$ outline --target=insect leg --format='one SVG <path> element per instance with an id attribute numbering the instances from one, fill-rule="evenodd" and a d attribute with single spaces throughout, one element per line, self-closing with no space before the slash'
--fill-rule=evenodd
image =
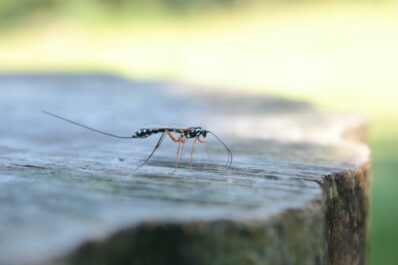
<path id="1" fill-rule="evenodd" d="M 176 163 L 175 167 L 177 170 L 178 167 L 179 155 L 181 143 L 180 141 L 178 144 L 178 146 L 176 154 Z"/>
<path id="2" fill-rule="evenodd" d="M 204 144 L 205 144 L 206 152 L 209 160 L 212 161 L 209 150 L 209 146 L 207 142 L 203 140 L 200 140 L 198 137 L 198 142 Z"/>
<path id="3" fill-rule="evenodd" d="M 192 168 L 193 155 L 196 142 L 198 141 L 198 137 L 196 137 L 194 141 L 191 149 L 191 153 L 190 166 Z"/>
<path id="4" fill-rule="evenodd" d="M 182 147 L 180 153 L 180 157 L 181 159 L 182 155 L 185 145 L 185 140 L 182 144 Z"/>
<path id="5" fill-rule="evenodd" d="M 185 138 L 181 136 L 177 138 L 175 138 L 171 132 L 167 130 L 165 130 L 165 132 L 173 142 L 178 142 L 177 154 L 176 161 L 176 167 L 177 169 L 178 165 L 180 149 L 181 144 L 183 144 L 183 148 L 186 140 Z"/>
<path id="6" fill-rule="evenodd" d="M 164 139 L 165 135 L 166 135 L 165 132 L 163 132 L 158 141 L 155 147 L 151 153 L 148 157 L 140 166 L 141 167 L 145 165 L 150 159 L 158 148 L 159 148 L 161 144 Z"/>
<path id="7" fill-rule="evenodd" d="M 182 137 L 175 138 L 171 132 L 167 130 L 165 130 L 165 134 L 166 132 L 167 134 L 173 142 L 178 142 L 180 143 L 185 142 L 185 139 Z"/>
<path id="8" fill-rule="evenodd" d="M 184 149 L 185 145 L 185 138 L 179 137 L 184 140 L 180 140 L 177 151 L 176 167 L 177 169 L 178 165 L 178 164 L 182 156 L 182 153 Z M 180 147 L 181 144 L 181 149 Z"/>

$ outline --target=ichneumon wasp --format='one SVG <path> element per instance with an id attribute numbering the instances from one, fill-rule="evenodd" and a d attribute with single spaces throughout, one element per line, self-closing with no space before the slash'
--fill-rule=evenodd
<path id="1" fill-rule="evenodd" d="M 152 135 L 160 134 L 160 138 L 152 151 L 145 161 L 140 165 L 143 166 L 148 163 L 148 162 L 162 143 L 165 137 L 168 136 L 173 142 L 178 143 L 177 152 L 176 164 L 176 168 L 178 167 L 178 163 L 183 150 L 187 139 L 194 139 L 191 150 L 191 157 L 190 164 L 192 168 L 192 161 L 196 143 L 206 144 L 206 151 L 209 158 L 210 159 L 208 144 L 207 142 L 203 140 L 209 134 L 213 135 L 224 147 L 228 154 L 227 170 L 231 167 L 233 157 L 232 153 L 228 147 L 217 135 L 210 131 L 201 127 L 191 127 L 183 128 L 169 127 L 147 128 L 142 128 L 136 131 L 130 136 L 120 136 L 92 128 L 83 124 L 76 122 L 55 114 L 43 110 L 43 113 L 78 126 L 101 134 L 115 138 L 124 139 L 141 139 L 146 138 Z M 180 136 L 177 137 L 172 133 L 176 133 Z"/>

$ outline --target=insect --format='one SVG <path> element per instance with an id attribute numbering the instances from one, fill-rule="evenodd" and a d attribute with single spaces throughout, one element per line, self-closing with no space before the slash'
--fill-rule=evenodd
<path id="1" fill-rule="evenodd" d="M 233 157 L 232 152 L 228 147 L 217 135 L 210 131 L 201 127 L 194 127 L 180 128 L 170 127 L 148 128 L 142 128 L 136 131 L 130 136 L 120 136 L 92 128 L 80 123 L 76 122 L 55 114 L 46 111 L 42 111 L 43 113 L 64 121 L 95 132 L 98 133 L 115 138 L 124 139 L 141 139 L 146 138 L 153 135 L 160 134 L 160 138 L 152 151 L 145 161 L 140 165 L 143 166 L 148 163 L 148 162 L 159 148 L 163 141 L 167 135 L 173 142 L 178 143 L 177 152 L 176 164 L 176 168 L 178 167 L 178 163 L 180 159 L 180 156 L 184 148 L 187 139 L 193 139 L 193 142 L 191 150 L 191 157 L 190 164 L 192 168 L 192 161 L 196 143 L 206 144 L 206 151 L 209 158 L 210 159 L 208 144 L 204 139 L 209 134 L 213 135 L 223 146 L 227 150 L 228 156 L 227 169 L 231 168 Z M 176 133 L 180 136 L 177 137 L 172 133 Z"/>

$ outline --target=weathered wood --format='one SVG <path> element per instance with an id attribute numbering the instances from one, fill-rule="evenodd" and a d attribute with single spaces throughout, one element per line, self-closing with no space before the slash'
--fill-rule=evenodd
<path id="1" fill-rule="evenodd" d="M 320 113 L 312 109 L 308 104 L 271 97 L 257 98 L 175 92 L 184 87 L 171 84 L 134 82 L 106 75 L 2 75 L 0 79 L 0 136 L 0 264 L 8 265 L 23 264 L 185 264 L 366 264 L 369 152 L 367 146 L 355 140 L 363 137 L 363 121 L 357 118 Z M 226 152 L 220 144 L 208 136 L 213 161 L 209 163 L 203 146 L 198 145 L 192 170 L 189 166 L 189 144 L 179 168 L 175 169 L 176 144 L 166 141 L 149 165 L 141 168 L 136 167 L 152 149 L 157 139 L 131 140 L 118 140 L 99 135 L 43 115 L 41 109 L 52 111 L 97 128 L 118 134 L 128 135 L 143 125 L 153 124 L 193 126 L 202 125 L 214 131 L 231 147 L 234 157 L 233 167 L 225 172 Z"/>

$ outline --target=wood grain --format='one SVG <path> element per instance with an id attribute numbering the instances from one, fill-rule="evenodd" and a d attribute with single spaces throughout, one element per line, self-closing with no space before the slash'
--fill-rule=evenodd
<path id="1" fill-rule="evenodd" d="M 318 112 L 307 103 L 290 101 L 270 96 L 254 97 L 237 95 L 199 94 L 201 90 L 179 84 L 136 82 L 108 75 L 84 74 L 45 74 L 41 75 L 0 75 L 0 264 L 8 265 L 25 264 L 185 264 L 366 264 L 368 201 L 369 149 L 360 140 L 364 138 L 365 121 L 357 117 Z M 228 154 L 214 138 L 208 137 L 212 160 L 208 162 L 204 146 L 197 145 L 192 170 L 189 165 L 190 143 L 186 147 L 179 168 L 175 170 L 176 144 L 167 140 L 147 166 L 138 167 L 155 145 L 157 138 L 120 140 L 93 133 L 42 114 L 43 109 L 57 113 L 95 128 L 121 135 L 130 135 L 139 128 L 154 125 L 203 126 L 213 131 L 229 145 L 234 155 L 234 162 L 230 170 L 225 170 Z"/>

